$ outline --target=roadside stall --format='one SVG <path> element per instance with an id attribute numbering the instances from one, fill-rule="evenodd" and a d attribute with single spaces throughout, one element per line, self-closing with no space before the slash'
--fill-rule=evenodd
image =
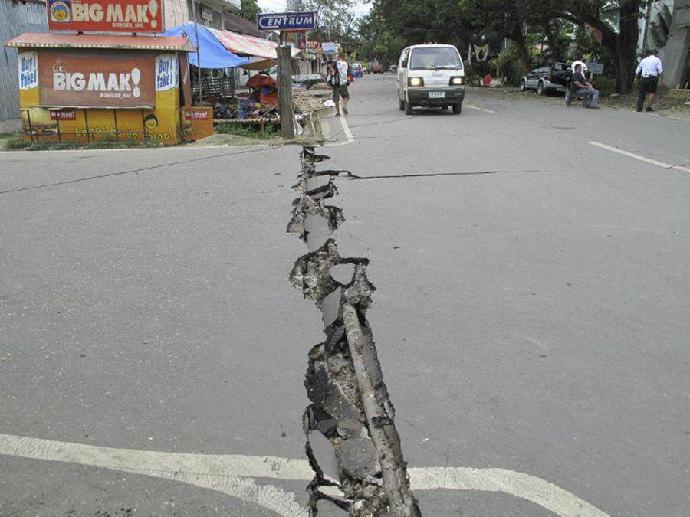
<path id="1" fill-rule="evenodd" d="M 202 102 L 213 107 L 213 122 L 217 124 L 229 124 L 245 126 L 254 126 L 262 132 L 269 126 L 279 123 L 277 112 L 278 99 L 275 79 L 267 71 L 276 65 L 276 44 L 266 40 L 214 29 L 190 22 L 175 27 L 166 31 L 165 36 L 188 36 L 197 50 L 189 54 L 191 84 L 193 93 L 192 98 L 195 104 Z M 235 72 L 240 66 L 242 70 L 254 72 L 242 89 L 237 83 Z"/>
<path id="2" fill-rule="evenodd" d="M 254 126 L 262 132 L 268 127 L 278 127 L 280 123 L 276 77 L 270 74 L 269 70 L 277 65 L 277 43 L 252 36 L 238 34 L 233 32 L 210 29 L 218 41 L 230 52 L 247 58 L 248 62 L 239 66 L 245 70 L 259 72 L 248 79 L 246 86 L 249 92 L 236 94 L 236 106 L 230 106 L 225 117 L 216 117 L 216 123 L 230 124 L 244 126 Z M 293 49 L 292 53 L 295 58 L 299 53 L 299 49 Z"/>
<path id="3" fill-rule="evenodd" d="M 193 49 L 188 39 L 183 37 L 80 34 L 27 33 L 7 42 L 7 46 L 17 48 L 19 65 L 19 103 L 25 138 L 34 141 L 89 143 L 95 141 L 155 141 L 166 144 L 178 143 L 182 140 L 181 118 L 184 106 L 191 106 L 188 89 L 187 52 Z"/>
<path id="4" fill-rule="evenodd" d="M 196 51 L 189 54 L 190 73 L 194 104 L 213 103 L 235 97 L 235 82 L 232 72 L 234 68 L 249 63 L 249 59 L 240 57 L 229 51 L 220 43 L 210 28 L 197 23 L 189 22 L 169 29 L 165 32 L 164 36 L 183 36 L 189 38 Z"/>
<path id="5" fill-rule="evenodd" d="M 47 0 L 46 7 L 49 33 L 25 33 L 5 43 L 18 51 L 19 101 L 25 139 L 35 141 L 88 143 L 93 141 L 134 142 L 155 141 L 167 144 L 198 138 L 207 133 L 212 121 L 212 109 L 202 106 L 193 107 L 191 95 L 188 54 L 195 49 L 187 35 L 161 36 L 164 29 L 163 0 Z"/>

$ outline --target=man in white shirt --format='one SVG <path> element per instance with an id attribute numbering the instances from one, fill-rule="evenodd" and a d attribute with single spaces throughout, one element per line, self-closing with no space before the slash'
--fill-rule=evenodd
<path id="1" fill-rule="evenodd" d="M 350 98 L 348 86 L 349 82 L 348 71 L 349 73 L 349 66 L 345 58 L 343 53 L 340 53 L 336 63 L 340 86 L 340 95 L 342 106 L 342 112 L 344 115 L 348 115 L 348 111 L 347 106 Z"/>
<path id="2" fill-rule="evenodd" d="M 662 62 L 657 56 L 657 50 L 651 50 L 645 58 L 641 60 L 636 70 L 636 82 L 639 82 L 639 92 L 636 111 L 641 112 L 643 108 L 645 99 L 647 99 L 647 106 L 646 111 L 650 112 L 654 111 L 652 107 L 656 96 L 659 79 L 663 71 Z"/>

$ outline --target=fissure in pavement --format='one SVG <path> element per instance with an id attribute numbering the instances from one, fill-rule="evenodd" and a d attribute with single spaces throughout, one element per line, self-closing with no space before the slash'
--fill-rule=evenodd
<path id="1" fill-rule="evenodd" d="M 329 157 L 317 154 L 311 146 L 302 149 L 302 173 L 295 188 L 298 193 L 287 230 L 303 239 L 310 251 L 296 261 L 290 275 L 292 284 L 301 290 L 305 298 L 314 301 L 321 312 L 326 339 L 310 348 L 305 384 L 310 403 L 303 416 L 304 430 L 307 437 L 306 453 L 316 476 L 308 487 L 310 494 L 310 515 L 316 516 L 324 500 L 357 517 L 388 515 L 410 517 L 422 515 L 410 490 L 407 469 L 394 421 L 395 413 L 384 381 L 373 338 L 366 316 L 375 288 L 367 278 L 368 258 L 344 258 L 339 255 L 334 232 L 345 220 L 341 209 L 325 202 L 338 194 L 335 178 L 343 171 L 317 170 L 317 164 Z"/>

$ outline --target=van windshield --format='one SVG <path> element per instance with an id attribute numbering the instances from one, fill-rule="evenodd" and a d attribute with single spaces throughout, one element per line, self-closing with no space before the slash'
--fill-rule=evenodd
<path id="1" fill-rule="evenodd" d="M 455 48 L 450 47 L 426 47 L 416 48 L 412 50 L 409 69 L 414 70 L 456 69 L 462 69 L 462 63 Z"/>

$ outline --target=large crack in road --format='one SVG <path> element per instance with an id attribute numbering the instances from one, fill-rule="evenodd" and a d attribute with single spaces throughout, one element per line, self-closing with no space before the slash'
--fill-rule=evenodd
<path id="1" fill-rule="evenodd" d="M 301 290 L 305 298 L 314 301 L 321 311 L 326 340 L 310 348 L 305 385 L 311 403 L 303 415 L 304 430 L 307 437 L 306 452 L 315 475 L 308 487 L 310 494 L 310 515 L 317 516 L 321 501 L 327 501 L 356 517 L 391 515 L 398 517 L 413 517 L 421 515 L 417 502 L 410 490 L 407 469 L 394 421 L 395 413 L 384 381 L 373 338 L 366 316 L 374 289 L 365 272 L 370 261 L 366 257 L 344 258 L 339 255 L 334 232 L 345 220 L 341 209 L 324 203 L 338 194 L 335 178 L 343 171 L 317 170 L 317 164 L 329 157 L 316 154 L 313 147 L 304 147 L 302 151 L 302 173 L 295 189 L 297 194 L 287 232 L 299 235 L 310 251 L 295 262 L 290 275 L 292 284 Z"/>

